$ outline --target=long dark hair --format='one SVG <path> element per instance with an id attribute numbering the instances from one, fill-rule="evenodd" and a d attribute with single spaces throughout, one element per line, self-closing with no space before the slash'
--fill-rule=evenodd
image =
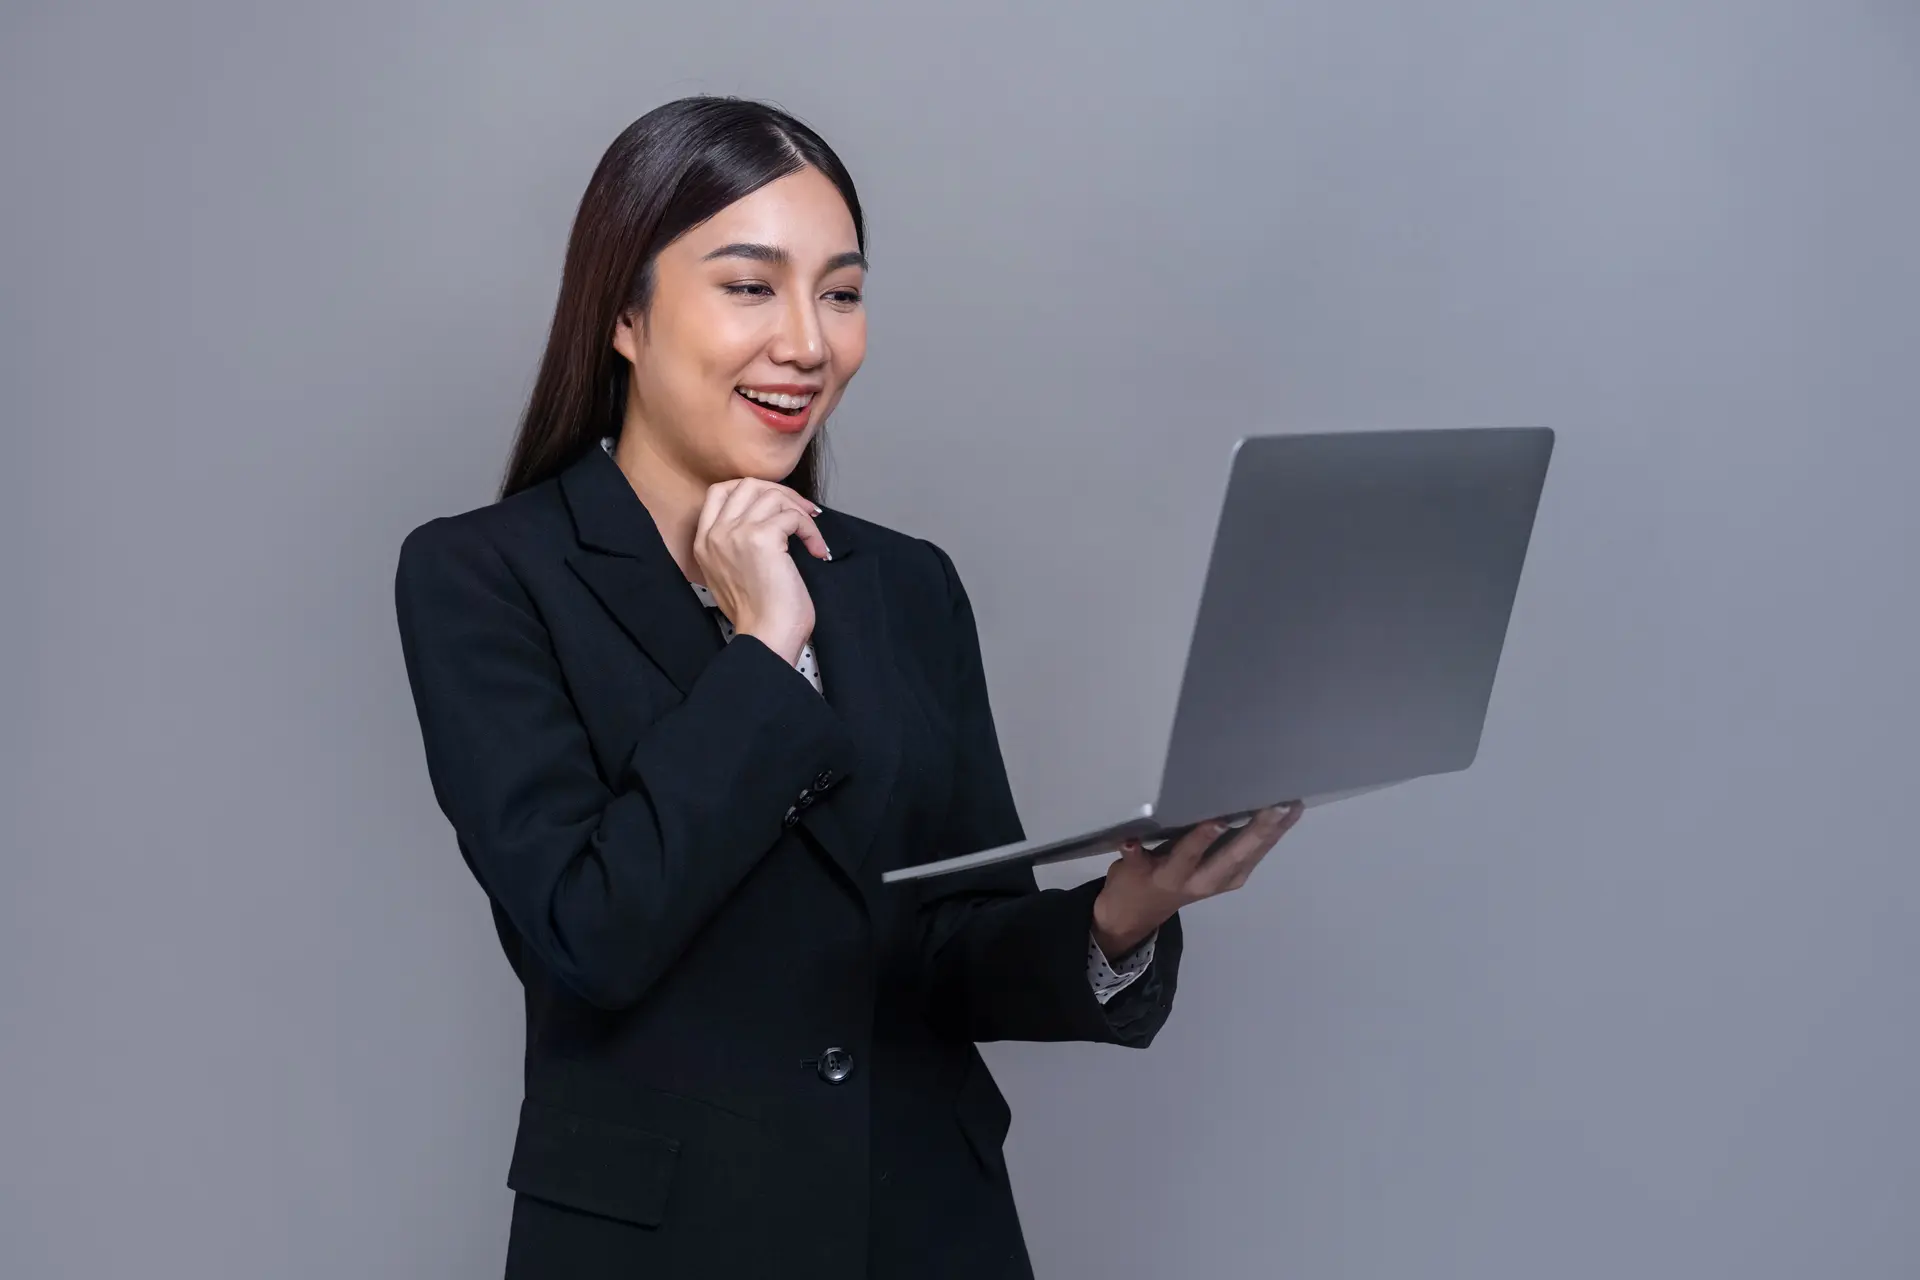
<path id="1" fill-rule="evenodd" d="M 502 498 L 549 479 L 622 426 L 631 366 L 610 344 L 615 321 L 629 307 L 644 316 L 651 299 L 656 255 L 676 237 L 769 182 L 811 166 L 833 181 L 852 214 L 859 249 L 865 250 L 863 217 L 852 179 L 837 155 L 812 129 L 777 107 L 751 100 L 701 95 L 670 101 L 634 121 L 609 146 L 588 183 L 571 230 L 555 313 L 537 379 L 519 427 L 499 494 Z M 786 483 L 811 500 L 820 500 L 822 435 L 817 431 Z"/>

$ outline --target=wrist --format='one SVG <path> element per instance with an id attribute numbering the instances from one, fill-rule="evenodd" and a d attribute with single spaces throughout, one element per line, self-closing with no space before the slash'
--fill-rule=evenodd
<path id="1" fill-rule="evenodd" d="M 737 634 L 753 636 L 790 665 L 796 664 L 807 637 L 792 628 L 755 624 L 737 629 Z"/>
<path id="2" fill-rule="evenodd" d="M 1159 926 L 1161 920 L 1150 920 L 1116 902 L 1110 889 L 1104 887 L 1094 900 L 1092 916 L 1092 932 L 1096 943 L 1110 962 L 1119 960 L 1145 942 Z"/>

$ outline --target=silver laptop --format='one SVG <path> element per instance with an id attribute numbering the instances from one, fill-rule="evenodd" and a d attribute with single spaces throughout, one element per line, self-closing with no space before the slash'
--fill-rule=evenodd
<path id="1" fill-rule="evenodd" d="M 1219 815 L 1241 823 L 1266 805 L 1298 800 L 1311 807 L 1417 778 L 1467 769 L 1477 749 L 1554 442 L 1550 428 L 1522 427 L 1268 435 L 1241 438 L 1234 451 L 1156 794 L 1108 825 L 1062 837 L 1020 842 L 886 872 L 884 882 L 911 880 L 1016 860 L 1042 863 L 1112 852 L 1128 837 L 1152 846 Z"/>

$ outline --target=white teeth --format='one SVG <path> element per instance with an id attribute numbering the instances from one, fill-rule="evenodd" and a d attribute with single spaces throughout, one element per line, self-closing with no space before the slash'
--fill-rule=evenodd
<path id="1" fill-rule="evenodd" d="M 745 397 L 761 403 L 791 411 L 805 407 L 813 397 L 813 392 L 802 395 L 792 395 L 760 392 L 745 388 L 736 389 Z"/>

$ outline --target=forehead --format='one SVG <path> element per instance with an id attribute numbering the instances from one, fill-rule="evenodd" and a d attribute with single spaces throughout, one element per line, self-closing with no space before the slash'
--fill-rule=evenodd
<path id="1" fill-rule="evenodd" d="M 824 258 L 858 248 L 852 214 L 832 181 L 818 170 L 810 167 L 763 185 L 681 236 L 679 248 L 697 254 L 720 245 L 736 242 L 760 243 L 788 249 L 803 266 L 812 258 Z"/>

